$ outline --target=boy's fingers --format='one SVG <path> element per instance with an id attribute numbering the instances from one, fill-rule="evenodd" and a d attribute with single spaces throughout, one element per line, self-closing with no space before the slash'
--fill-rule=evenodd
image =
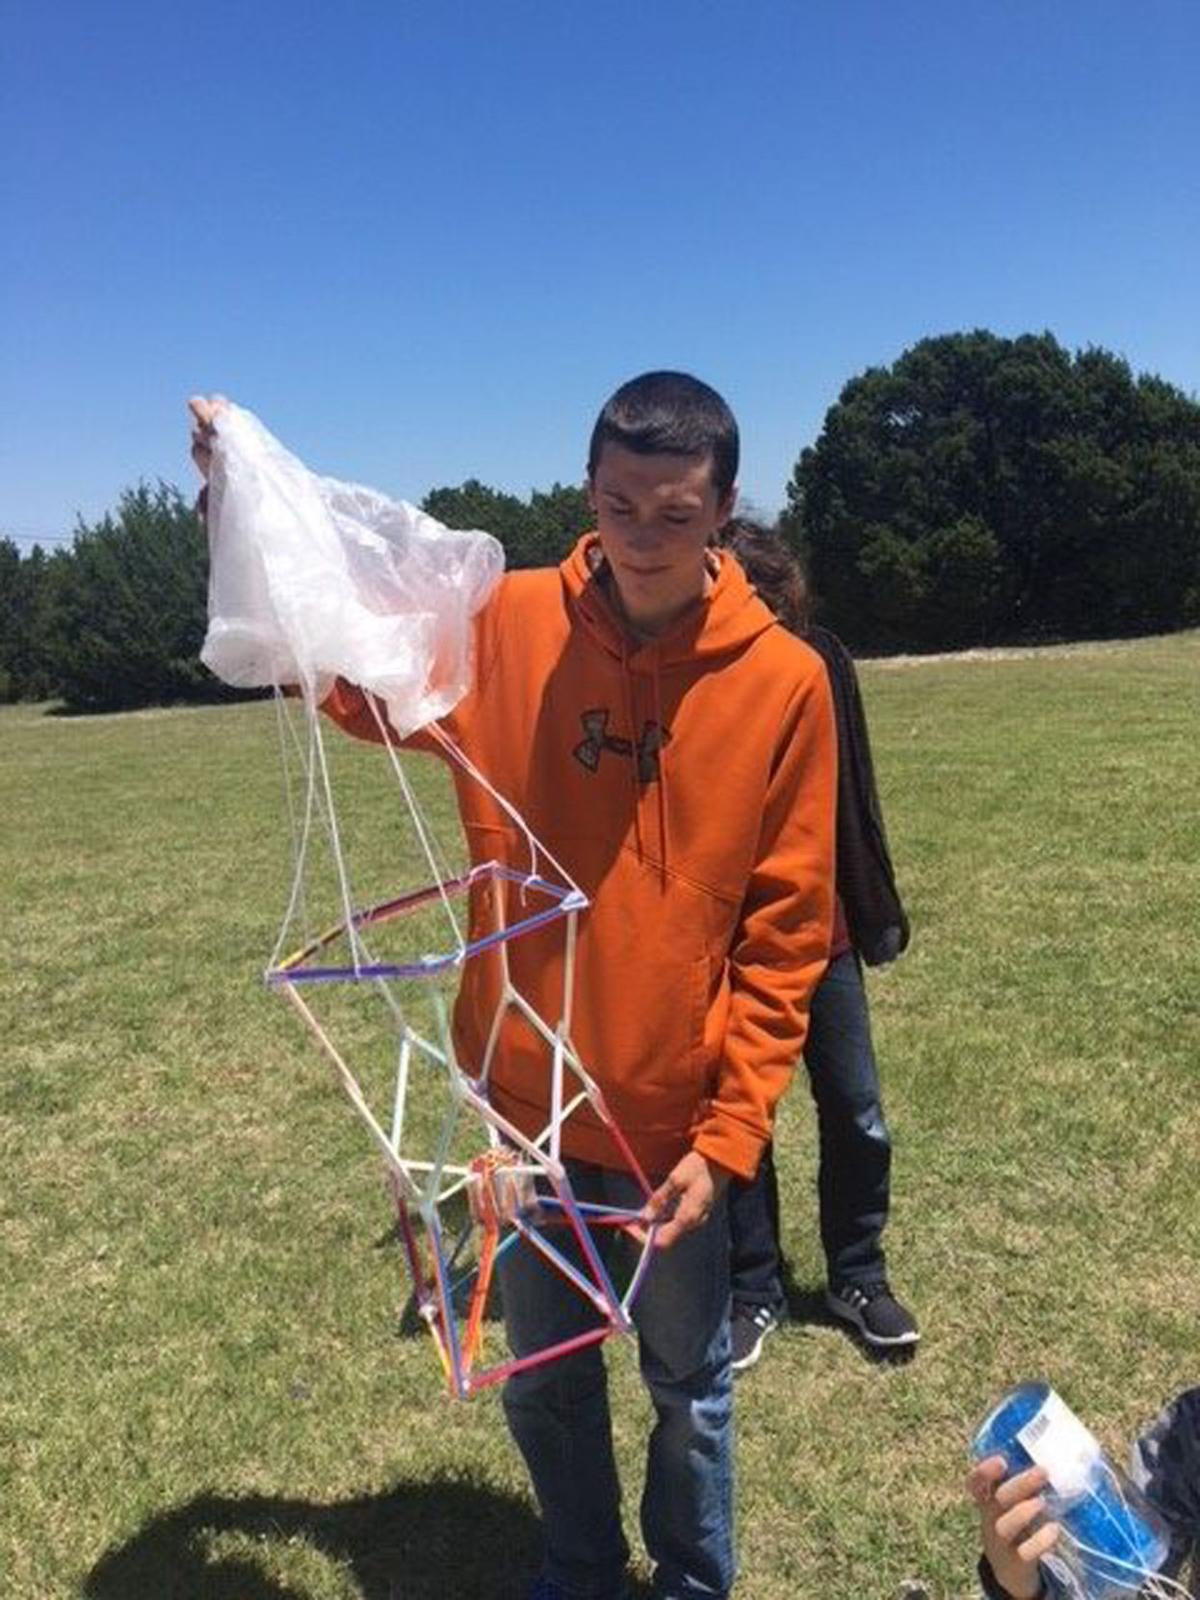
<path id="1" fill-rule="evenodd" d="M 659 1226 L 655 1236 L 655 1248 L 659 1250 L 668 1249 L 683 1235 L 691 1230 L 697 1224 L 685 1220 L 679 1212 L 668 1222 Z"/>
<path id="2" fill-rule="evenodd" d="M 968 1474 L 966 1483 L 968 1491 L 977 1504 L 983 1505 L 990 1499 L 998 1483 L 1002 1481 L 1006 1468 L 1006 1463 L 1002 1456 L 997 1455 L 989 1457 L 975 1465 Z"/>
<path id="3" fill-rule="evenodd" d="M 684 1198 L 686 1192 L 673 1176 L 669 1176 L 650 1198 L 643 1209 L 642 1218 L 644 1222 L 657 1224 L 655 1243 L 657 1249 L 668 1248 L 686 1229 L 686 1210 Z"/>
<path id="4" fill-rule="evenodd" d="M 669 1175 L 663 1183 L 651 1195 L 643 1207 L 642 1219 L 647 1222 L 659 1221 L 671 1215 L 678 1201 L 679 1187 L 674 1177 Z"/>
<path id="5" fill-rule="evenodd" d="M 199 428 L 206 433 L 213 432 L 219 413 L 229 404 L 225 397 L 218 395 L 212 396 L 194 395 L 188 398 L 187 404 Z"/>
<path id="6" fill-rule="evenodd" d="M 1045 1510 L 1045 1504 L 1041 1497 L 1036 1496 L 1030 1499 L 1024 1500 L 1004 1512 L 995 1520 L 995 1534 L 1006 1543 L 1015 1544 L 1020 1535 Z"/>
<path id="7" fill-rule="evenodd" d="M 656 1247 L 660 1249 L 668 1248 L 681 1236 L 703 1225 L 711 1208 L 710 1204 L 700 1202 L 684 1190 L 667 1221 L 659 1227 L 655 1238 Z"/>
<path id="8" fill-rule="evenodd" d="M 191 396 L 188 401 L 188 407 L 193 419 L 194 431 L 210 435 L 214 428 L 215 404 L 206 396 Z"/>
<path id="9" fill-rule="evenodd" d="M 190 451 L 192 459 L 202 476 L 208 477 L 212 461 L 212 441 L 215 433 L 217 416 L 228 404 L 223 396 L 192 395 L 187 403 L 193 419 Z"/>
<path id="10" fill-rule="evenodd" d="M 1058 1540 L 1060 1529 L 1056 1522 L 1051 1521 L 1046 1523 L 1031 1536 L 1017 1547 L 1017 1554 L 1024 1560 L 1028 1562 L 1039 1560 L 1053 1549 Z"/>
<path id="11" fill-rule="evenodd" d="M 703 1225 L 712 1208 L 714 1197 L 714 1183 L 710 1167 L 702 1156 L 692 1151 L 681 1160 L 647 1201 L 640 1215 L 641 1222 L 661 1224 L 655 1238 L 658 1248 L 668 1248 L 681 1235 Z"/>
<path id="12" fill-rule="evenodd" d="M 1014 1475 L 1000 1484 L 995 1493 L 996 1504 L 1002 1511 L 1039 1493 L 1047 1484 L 1048 1478 L 1044 1468 L 1034 1466 Z"/>
<path id="13" fill-rule="evenodd" d="M 668 1221 L 660 1222 L 656 1225 L 654 1237 L 654 1247 L 658 1250 L 669 1248 L 684 1230 L 677 1217 L 671 1217 Z"/>

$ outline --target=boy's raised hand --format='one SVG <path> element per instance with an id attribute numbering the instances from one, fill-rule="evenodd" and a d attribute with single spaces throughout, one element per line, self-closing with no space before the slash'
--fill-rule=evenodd
<path id="1" fill-rule="evenodd" d="M 1052 1550 L 1060 1533 L 1058 1524 L 1050 1520 L 1029 1534 L 1029 1529 L 1046 1507 L 1040 1493 L 1048 1481 L 1044 1470 L 1036 1466 L 1006 1479 L 1006 1464 L 1002 1456 L 990 1456 L 975 1466 L 967 1477 L 967 1489 L 979 1509 L 984 1550 L 998 1582 L 1014 1600 L 1035 1600 L 1045 1592 L 1037 1561 Z"/>
<path id="2" fill-rule="evenodd" d="M 641 1215 L 641 1222 L 659 1224 L 656 1240 L 657 1248 L 668 1248 L 682 1235 L 704 1225 L 715 1202 L 728 1180 L 728 1175 L 697 1152 L 691 1151 L 681 1159 L 647 1201 Z"/>
<path id="3" fill-rule="evenodd" d="M 222 396 L 207 397 L 196 395 L 188 399 L 188 407 L 192 415 L 191 456 L 202 476 L 207 480 L 210 473 L 212 440 L 218 415 L 229 402 Z"/>

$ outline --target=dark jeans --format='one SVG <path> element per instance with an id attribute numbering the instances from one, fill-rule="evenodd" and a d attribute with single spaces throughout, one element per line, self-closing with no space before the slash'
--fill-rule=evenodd
<path id="1" fill-rule="evenodd" d="M 724 1205 L 718 1202 L 706 1223 L 654 1257 L 634 1306 L 641 1372 L 654 1406 L 655 1420 L 649 1440 L 641 1522 L 647 1552 L 655 1564 L 653 1593 L 657 1600 L 724 1600 L 734 1580 L 732 1389 L 729 1316 L 729 1244 Z M 567 1596 L 614 1600 L 623 1593 L 627 1555 L 610 1424 L 605 1363 L 599 1343 L 527 1370 L 508 1378 L 503 1401 L 509 1427 L 525 1459 L 541 1509 L 547 1546 L 544 1573 Z M 597 1319 L 579 1293 L 527 1247 L 509 1249 L 497 1263 L 510 1345 L 516 1355 L 526 1354 L 594 1326 Z M 643 1197 L 632 1176 L 567 1161 L 576 1198 L 636 1208 Z M 604 1254 L 612 1256 L 622 1243 L 609 1235 L 596 1241 Z"/>
<path id="2" fill-rule="evenodd" d="M 888 1214 L 891 1146 L 882 1108 L 879 1078 L 872 1044 L 866 995 L 857 955 L 849 951 L 832 962 L 813 996 L 809 1033 L 803 1054 L 818 1115 L 820 1231 L 830 1283 L 865 1283 L 884 1276 L 885 1261 L 881 1238 Z M 781 1308 L 784 1300 L 781 1272 L 778 1189 L 771 1145 L 767 1147 L 755 1180 L 729 1185 L 732 1295 L 737 1306 Z"/>

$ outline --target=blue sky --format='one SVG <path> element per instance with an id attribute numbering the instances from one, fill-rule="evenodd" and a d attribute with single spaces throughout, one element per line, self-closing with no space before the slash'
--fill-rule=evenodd
<path id="1" fill-rule="evenodd" d="M 183 404 L 189 391 L 222 390 L 248 405 L 313 466 L 412 498 L 471 475 L 518 493 L 579 477 L 594 412 L 619 381 L 650 366 L 684 366 L 724 391 L 743 426 L 743 492 L 767 510 L 779 505 L 793 463 L 848 377 L 932 333 L 983 325 L 1005 334 L 1048 328 L 1070 347 L 1098 342 L 1193 392 L 1200 388 L 1200 7 L 1195 0 L 840 0 L 718 4 L 697 0 L 438 0 L 438 4 L 123 1 L 118 5 L 12 2 L 1 33 L 0 530 L 26 542 L 63 537 L 141 477 L 190 483 Z"/>

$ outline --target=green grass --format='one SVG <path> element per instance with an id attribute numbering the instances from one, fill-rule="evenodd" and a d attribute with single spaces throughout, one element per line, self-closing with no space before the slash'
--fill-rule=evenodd
<path id="1" fill-rule="evenodd" d="M 0 1592 L 19 1597 L 371 1600 L 516 1596 L 537 1554 L 533 1515 L 494 1395 L 461 1406 L 441 1398 L 432 1347 L 397 1331 L 403 1288 L 375 1160 L 313 1046 L 259 979 L 285 898 L 288 870 L 273 712 L 245 706 L 72 720 L 23 706 L 0 710 L 0 1049 L 0 1473 Z M 1003 660 L 867 666 L 862 673 L 892 841 L 916 932 L 906 959 L 869 982 L 896 1157 L 890 1251 L 895 1280 L 922 1315 L 926 1337 L 913 1364 L 876 1367 L 832 1328 L 792 1323 L 738 1389 L 743 1596 L 893 1596 L 904 1578 L 921 1577 L 937 1597 L 968 1595 L 975 1539 L 960 1490 L 968 1430 L 1005 1384 L 1045 1373 L 1119 1454 L 1140 1422 L 1196 1374 L 1200 1304 L 1200 960 L 1199 635 Z M 782 1112 L 780 1151 L 787 1242 L 799 1291 L 817 1285 L 813 1117 L 801 1084 Z M 357 856 L 382 883 L 403 847 L 399 821 L 378 805 L 374 753 L 336 741 Z M 609 1347 L 629 1520 L 634 1533 L 646 1412 L 628 1346 Z M 431 764 L 423 781 L 426 804 L 452 838 L 446 789 Z"/>

